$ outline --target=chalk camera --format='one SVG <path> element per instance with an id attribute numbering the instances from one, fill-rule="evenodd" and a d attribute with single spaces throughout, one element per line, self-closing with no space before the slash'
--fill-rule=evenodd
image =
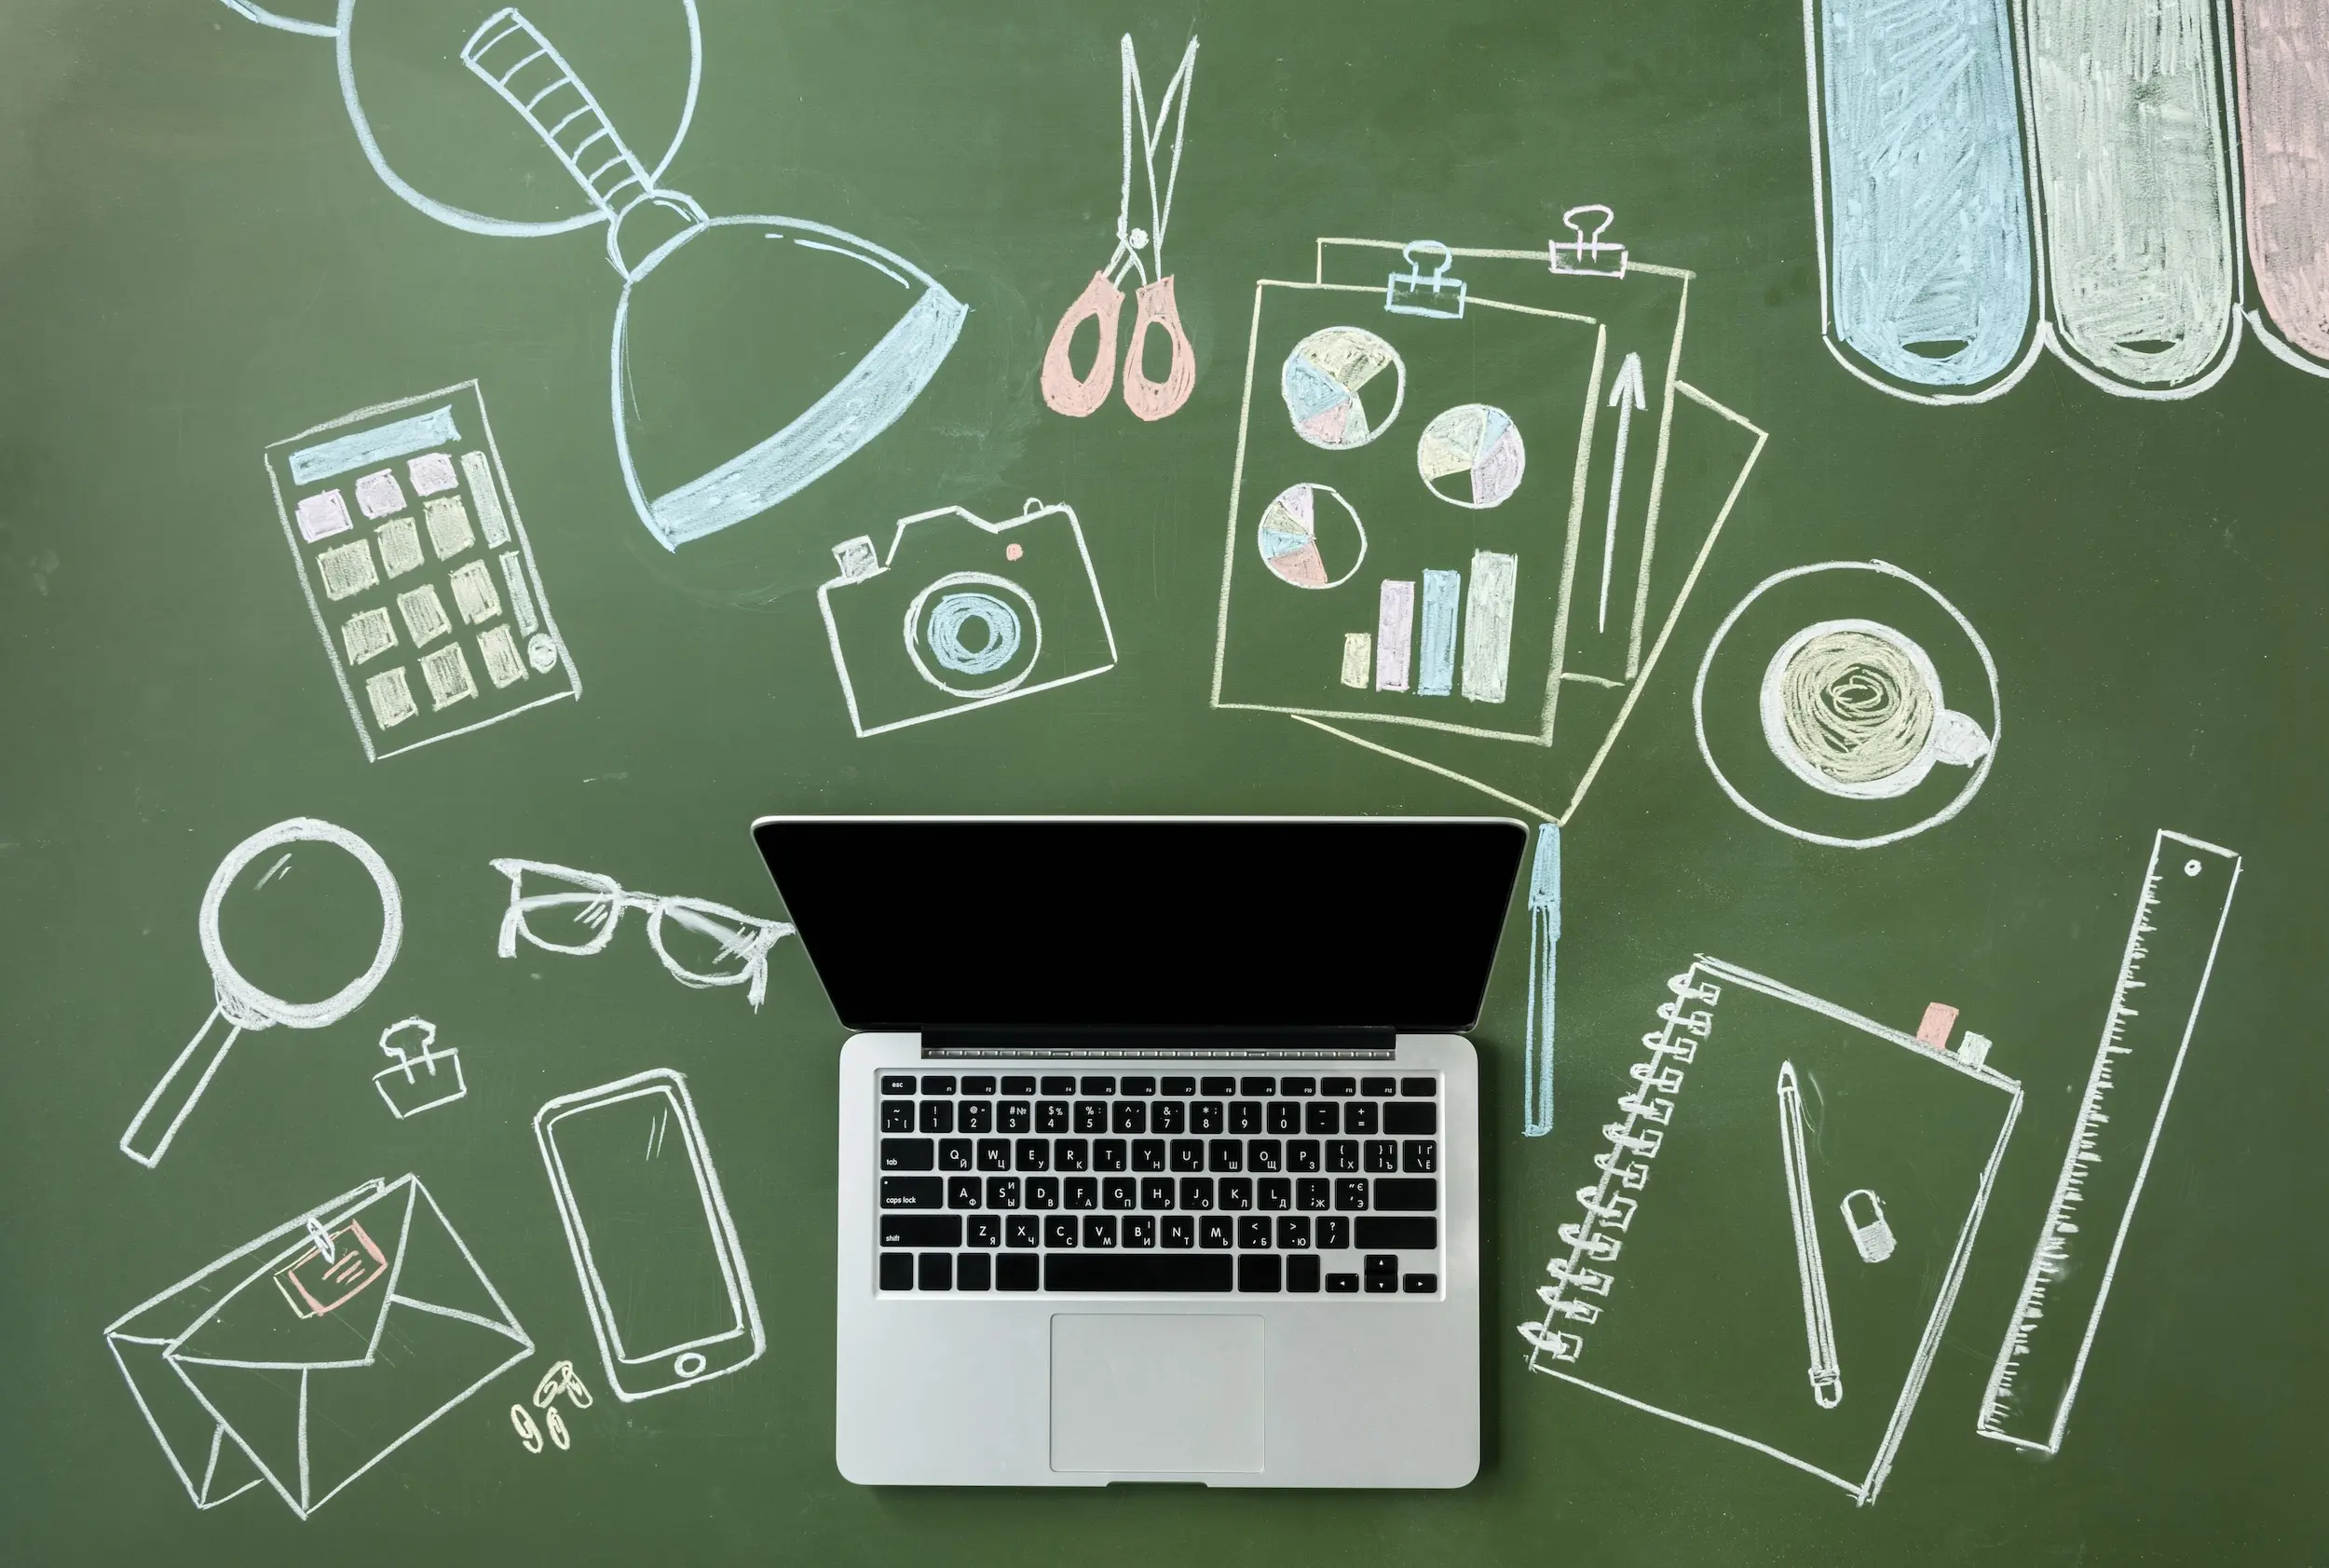
<path id="1" fill-rule="evenodd" d="M 1114 666 L 1117 652 L 1098 582 L 1073 509 L 1030 499 L 1019 516 L 997 524 L 953 506 L 900 520 L 885 558 L 867 535 L 833 547 L 839 573 L 818 591 L 838 675 L 856 734 L 865 737 L 1027 695 L 1104 673 Z"/>

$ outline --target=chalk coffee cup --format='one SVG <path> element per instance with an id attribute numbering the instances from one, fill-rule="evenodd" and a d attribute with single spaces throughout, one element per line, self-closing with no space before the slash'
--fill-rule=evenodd
<path id="1" fill-rule="evenodd" d="M 1893 628 L 1873 620 L 1849 619 L 1816 622 L 1789 637 L 1770 659 L 1761 686 L 1760 711 L 1764 739 L 1773 755 L 1797 778 L 1823 793 L 1856 799 L 1893 799 L 1915 790 L 1937 764 L 1970 768 L 1990 753 L 1991 737 L 1973 717 L 1946 706 L 1941 680 L 1930 658 L 1915 641 Z"/>

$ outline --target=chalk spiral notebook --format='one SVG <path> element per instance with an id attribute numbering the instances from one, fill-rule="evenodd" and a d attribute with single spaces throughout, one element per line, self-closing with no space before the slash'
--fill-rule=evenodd
<path id="1" fill-rule="evenodd" d="M 1532 1370 L 1751 1448 L 1873 1501 L 1898 1452 L 1948 1319 L 2023 1097 L 2020 1085 L 1982 1063 L 1985 1042 L 1958 1051 L 1885 1026 L 1774 980 L 1704 956 L 1673 980 L 1596 1154 L 1547 1270 L 1543 1320 L 1520 1325 Z"/>

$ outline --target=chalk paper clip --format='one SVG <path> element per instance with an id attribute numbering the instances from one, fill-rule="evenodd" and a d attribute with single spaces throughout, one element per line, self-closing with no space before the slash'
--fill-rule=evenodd
<path id="1" fill-rule="evenodd" d="M 425 1018 L 410 1017 L 389 1027 L 379 1038 L 380 1048 L 398 1064 L 375 1074 L 375 1086 L 393 1115 L 400 1120 L 465 1098 L 466 1086 L 456 1049 L 435 1052 L 436 1027 Z M 397 1041 L 408 1031 L 417 1035 L 417 1051 L 410 1051 Z"/>
<path id="2" fill-rule="evenodd" d="M 1386 285 L 1384 309 L 1391 313 L 1454 320 L 1463 319 L 1466 298 L 1466 285 L 1463 280 L 1450 275 L 1453 253 L 1443 242 L 1426 239 L 1410 242 L 1401 252 L 1408 264 L 1408 272 L 1390 274 Z M 1417 252 L 1436 252 L 1439 259 L 1431 275 L 1423 273 Z"/>
<path id="3" fill-rule="evenodd" d="M 1549 242 L 1549 270 L 1557 274 L 1625 278 L 1628 262 L 1628 248 L 1622 243 L 1602 239 L 1614 222 L 1614 212 L 1608 206 L 1588 203 L 1567 210 L 1561 217 L 1573 238 L 1566 241 L 1556 239 Z"/>

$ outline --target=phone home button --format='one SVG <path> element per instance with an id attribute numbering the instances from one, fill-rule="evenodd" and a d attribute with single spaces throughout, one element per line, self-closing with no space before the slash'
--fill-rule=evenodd
<path id="1" fill-rule="evenodd" d="M 701 1374 L 707 1366 L 706 1358 L 700 1353 L 690 1351 L 678 1356 L 673 1364 L 674 1374 L 684 1379 L 692 1379 Z"/>

